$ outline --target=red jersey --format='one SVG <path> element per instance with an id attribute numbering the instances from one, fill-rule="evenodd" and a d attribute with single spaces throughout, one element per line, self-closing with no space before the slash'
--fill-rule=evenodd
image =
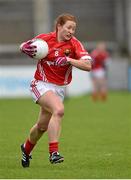
<path id="1" fill-rule="evenodd" d="M 96 49 L 92 51 L 91 56 L 92 57 L 94 61 L 93 62 L 92 70 L 97 69 L 103 69 L 106 61 L 108 59 L 109 55 L 109 53 L 108 52 L 104 50 L 105 51 L 100 51 Z"/>
<path id="2" fill-rule="evenodd" d="M 48 43 L 49 48 L 49 52 L 47 56 L 43 59 L 39 60 L 37 65 L 37 69 L 34 76 L 35 79 L 40 80 L 47 82 L 52 83 L 59 85 L 65 85 L 70 83 L 72 79 L 72 65 L 68 64 L 57 66 L 55 62 L 56 60 L 56 58 L 61 57 L 67 56 L 71 58 L 78 59 L 82 58 L 84 56 L 89 56 L 87 51 L 86 51 L 81 43 L 74 37 L 67 41 L 59 42 L 57 41 L 56 32 L 50 32 L 52 33 L 45 34 L 41 34 L 35 37 L 35 38 L 39 38 L 42 39 Z"/>

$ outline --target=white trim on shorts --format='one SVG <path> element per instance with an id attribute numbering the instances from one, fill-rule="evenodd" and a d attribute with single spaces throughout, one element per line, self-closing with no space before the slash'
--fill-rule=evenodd
<path id="1" fill-rule="evenodd" d="M 104 78 L 106 74 L 106 71 L 103 69 L 95 69 L 94 71 L 93 69 L 91 73 L 92 77 L 97 78 Z"/>
<path id="2" fill-rule="evenodd" d="M 34 102 L 37 102 L 40 97 L 46 93 L 46 92 L 51 90 L 52 91 L 58 95 L 63 102 L 65 95 L 65 90 L 66 86 L 64 85 L 65 86 L 61 86 L 51 83 L 49 83 L 42 81 L 34 79 L 34 80 L 31 81 L 30 87 L 30 91 Z"/>

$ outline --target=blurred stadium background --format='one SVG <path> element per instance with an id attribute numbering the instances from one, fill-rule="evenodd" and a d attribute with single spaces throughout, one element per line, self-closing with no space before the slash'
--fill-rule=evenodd
<path id="1" fill-rule="evenodd" d="M 19 52 L 19 46 L 22 42 L 31 38 L 40 33 L 46 33 L 53 30 L 54 20 L 58 15 L 64 12 L 68 12 L 77 16 L 79 24 L 77 31 L 77 36 L 80 41 L 82 41 L 89 52 L 93 49 L 98 41 L 105 41 L 111 54 L 111 62 L 108 68 L 108 84 L 110 90 L 124 90 L 131 91 L 131 22 L 131 0 L 82 0 L 82 2 L 79 0 L 21 0 L 0 0 L 0 74 L 0 97 L 15 96 L 29 96 L 28 88 L 28 84 L 33 75 L 36 62 Z M 67 89 L 67 95 L 75 95 L 90 92 L 91 90 L 91 84 L 89 74 L 75 69 L 74 71 L 75 75 L 72 84 Z M 82 77 L 84 81 L 80 81 Z"/>

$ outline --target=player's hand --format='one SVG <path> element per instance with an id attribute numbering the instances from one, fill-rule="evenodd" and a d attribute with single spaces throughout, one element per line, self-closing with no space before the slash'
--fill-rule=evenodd
<path id="1" fill-rule="evenodd" d="M 36 47 L 37 49 L 37 47 L 33 45 L 32 46 L 33 40 L 29 40 L 29 41 L 22 43 L 20 47 L 20 50 L 29 56 L 33 58 L 35 55 L 37 51 Z"/>
<path id="2" fill-rule="evenodd" d="M 58 57 L 57 59 L 56 57 L 55 64 L 55 65 L 60 66 L 62 66 L 68 64 L 67 57 Z"/>

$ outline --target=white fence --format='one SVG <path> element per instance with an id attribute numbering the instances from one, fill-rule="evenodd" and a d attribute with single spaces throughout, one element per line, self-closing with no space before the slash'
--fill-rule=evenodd
<path id="1" fill-rule="evenodd" d="M 32 65 L 28 66 L 0 66 L 0 98 L 9 97 L 30 97 L 30 93 L 29 88 L 30 82 L 33 78 L 36 66 Z M 112 60 L 108 68 L 108 81 L 109 89 L 114 90 L 127 90 L 127 89 L 131 90 L 131 73 L 129 73 L 129 67 L 128 62 L 125 58 L 121 60 Z M 85 94 L 91 92 L 92 86 L 92 84 L 89 72 L 82 71 L 78 69 L 74 68 L 73 71 L 73 76 L 71 84 L 67 86 L 66 92 L 67 96 L 75 96 Z"/>
<path id="2" fill-rule="evenodd" d="M 29 97 L 30 95 L 29 87 L 30 83 L 30 82 L 33 78 L 36 66 L 0 66 L 0 98 L 11 97 Z M 73 78 L 72 82 L 67 88 L 67 96 L 74 96 L 89 92 L 91 89 L 91 85 L 90 74 L 86 72 L 84 72 L 74 68 L 73 71 Z"/>
<path id="3" fill-rule="evenodd" d="M 33 74 L 34 68 L 33 66 L 29 67 L 25 66 L 1 66 L 0 69 L 0 97 L 22 97 L 29 96 L 29 84 L 32 78 L 33 78 Z"/>

